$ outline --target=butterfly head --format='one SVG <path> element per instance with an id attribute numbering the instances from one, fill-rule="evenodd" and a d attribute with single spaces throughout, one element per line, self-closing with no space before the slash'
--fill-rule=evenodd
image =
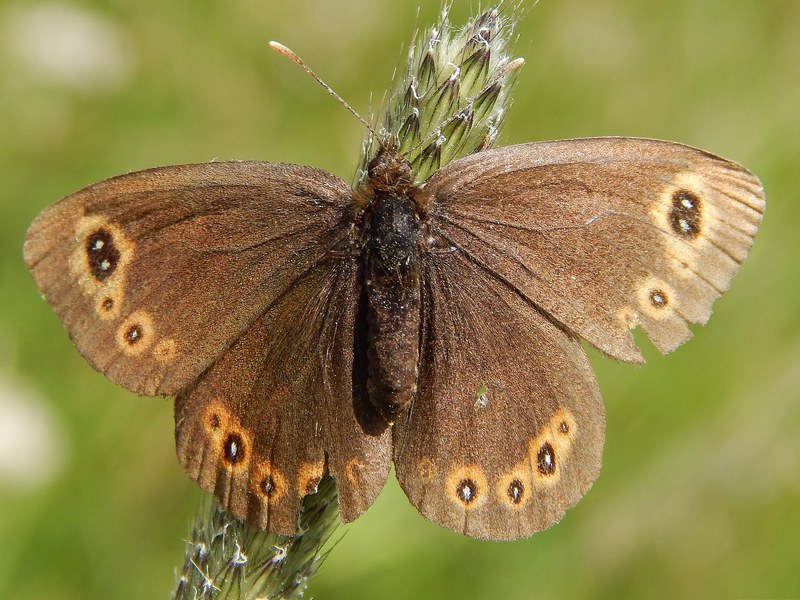
<path id="1" fill-rule="evenodd" d="M 368 179 L 371 186 L 375 191 L 401 193 L 408 190 L 413 184 L 413 171 L 410 163 L 394 149 L 388 146 L 382 146 L 379 152 L 370 162 L 368 166 Z"/>

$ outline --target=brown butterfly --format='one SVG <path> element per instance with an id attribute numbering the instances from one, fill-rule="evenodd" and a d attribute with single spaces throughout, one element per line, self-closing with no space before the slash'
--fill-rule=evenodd
<path id="1" fill-rule="evenodd" d="M 90 186 L 45 209 L 28 229 L 24 258 L 46 300 L 52 304 L 79 350 L 94 367 L 128 389 L 144 395 L 175 395 L 177 454 L 187 473 L 238 517 L 277 534 L 293 534 L 302 497 L 313 493 L 326 471 L 336 479 L 343 522 L 352 521 L 371 505 L 386 481 L 391 462 L 410 501 L 426 518 L 465 535 L 496 540 L 516 539 L 551 526 L 586 493 L 599 473 L 604 436 L 604 409 L 581 339 L 617 360 L 643 362 L 630 330 L 641 326 L 661 352 L 670 352 L 691 336 L 689 323 L 705 323 L 751 246 L 765 207 L 761 182 L 742 167 L 696 148 L 650 139 L 592 138 L 521 144 L 480 152 L 447 164 L 422 185 L 414 185 L 410 164 L 389 144 L 384 142 L 357 190 L 330 173 L 309 167 L 261 162 L 227 162 L 165 167 L 126 174 Z"/>

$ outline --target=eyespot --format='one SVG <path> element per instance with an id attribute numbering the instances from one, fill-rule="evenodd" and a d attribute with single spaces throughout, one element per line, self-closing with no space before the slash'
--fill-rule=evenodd
<path id="1" fill-rule="evenodd" d="M 647 277 L 642 281 L 638 283 L 638 287 L 636 291 L 636 296 L 639 309 L 642 315 L 661 321 L 670 318 L 679 302 L 679 298 L 676 294 L 675 289 L 666 282 L 652 275 Z"/>
<path id="2" fill-rule="evenodd" d="M 118 281 L 104 286 L 97 291 L 95 299 L 95 312 L 102 320 L 107 321 L 114 319 L 118 317 L 122 308 L 123 298 L 121 294 L 122 287 Z"/>
<path id="3" fill-rule="evenodd" d="M 241 463 L 245 460 L 246 454 L 246 450 L 244 441 L 240 435 L 236 433 L 229 433 L 223 444 L 223 456 L 225 461 L 231 465 L 236 465 Z"/>
<path id="4" fill-rule="evenodd" d="M 701 217 L 701 202 L 699 197 L 694 193 L 683 189 L 679 189 L 672 194 L 672 202 L 669 214 L 669 223 L 674 233 L 684 238 L 691 239 L 697 238 L 700 235 L 702 222 Z"/>
<path id="5" fill-rule="evenodd" d="M 143 330 L 142 325 L 138 323 L 134 323 L 127 328 L 125 332 L 124 337 L 128 344 L 132 346 L 142 341 L 143 334 Z"/>
<path id="6" fill-rule="evenodd" d="M 241 424 L 229 414 L 222 401 L 218 398 L 213 398 L 208 400 L 204 408 L 201 422 L 205 431 L 209 438 L 216 441 L 213 443 L 220 443 L 222 437 L 225 432 L 233 431 L 242 432 Z"/>
<path id="7" fill-rule="evenodd" d="M 506 490 L 506 493 L 512 504 L 519 504 L 523 499 L 525 492 L 525 487 L 522 481 L 518 479 L 513 479 L 509 484 Z"/>
<path id="8" fill-rule="evenodd" d="M 670 273 L 661 272 L 660 276 L 672 281 L 676 279 L 694 279 L 699 268 L 698 260 L 703 260 L 704 253 L 697 250 L 707 246 L 711 232 L 709 225 L 716 221 L 716 211 L 712 203 L 704 201 L 704 195 L 714 187 L 713 174 L 706 174 L 697 169 L 689 169 L 674 174 L 659 191 L 657 196 L 653 201 L 649 212 L 653 223 L 657 229 L 663 232 L 661 252 Z M 643 287 L 637 291 L 645 302 L 642 306 L 645 313 L 653 313 L 654 307 L 646 297 L 652 286 Z M 661 290 L 666 291 L 672 307 L 676 307 L 676 297 L 667 289 L 657 286 Z M 661 310 L 661 315 L 671 315 L 671 310 Z M 657 320 L 665 317 L 656 315 Z"/>
<path id="9" fill-rule="evenodd" d="M 473 511 L 484 503 L 490 490 L 487 481 L 482 469 L 476 465 L 467 465 L 453 469 L 444 483 L 447 497 L 459 506 Z"/>
<path id="10" fill-rule="evenodd" d="M 286 495 L 287 491 L 287 484 L 286 479 L 281 472 L 273 467 L 269 462 L 255 460 L 250 474 L 251 488 L 255 495 L 271 503 L 278 501 Z"/>
<path id="11" fill-rule="evenodd" d="M 456 487 L 456 496 L 465 504 L 469 504 L 475 501 L 479 493 L 479 491 L 477 483 L 471 479 L 466 478 L 460 481 Z"/>
<path id="12" fill-rule="evenodd" d="M 557 410 L 536 436 L 530 439 L 528 445 L 528 471 L 533 477 L 532 482 L 533 486 L 546 485 L 554 485 L 559 481 L 562 469 L 567 465 L 578 435 L 578 423 L 570 410 L 562 407 Z"/>
<path id="13" fill-rule="evenodd" d="M 652 289 L 649 294 L 649 298 L 652 306 L 658 309 L 665 308 L 669 304 L 669 300 L 667 295 L 665 291 L 658 289 Z"/>
<path id="14" fill-rule="evenodd" d="M 556 470 L 556 456 L 552 446 L 549 442 L 545 442 L 540 448 L 537 455 L 537 469 L 542 475 L 549 476 L 554 474 Z"/>
<path id="15" fill-rule="evenodd" d="M 531 498 L 531 480 L 530 463 L 527 460 L 517 465 L 510 471 L 504 474 L 499 478 L 495 493 L 500 504 L 508 508 L 515 510 L 521 509 Z"/>
<path id="16" fill-rule="evenodd" d="M 121 254 L 114 242 L 114 237 L 108 229 L 104 228 L 99 228 L 90 233 L 87 237 L 85 243 L 85 247 L 87 260 L 91 274 L 100 282 L 104 281 L 110 277 L 116 270 L 119 264 Z"/>
<path id="17" fill-rule="evenodd" d="M 260 484 L 260 488 L 263 494 L 268 498 L 272 497 L 276 490 L 276 486 L 275 481 L 271 474 L 262 478 Z"/>
<path id="18" fill-rule="evenodd" d="M 577 424 L 574 416 L 567 408 L 559 408 L 551 419 L 551 424 L 548 428 L 552 433 L 553 442 L 556 452 L 562 455 L 566 452 L 575 436 L 577 429 Z"/>
<path id="19" fill-rule="evenodd" d="M 155 332 L 152 319 L 147 311 L 136 311 L 125 320 L 119 327 L 117 331 L 117 344 L 126 355 L 131 356 L 136 356 L 141 354 L 154 342 Z"/>
<path id="20" fill-rule="evenodd" d="M 102 319 L 116 318 L 125 293 L 125 274 L 127 267 L 133 259 L 135 245 L 125 236 L 120 227 L 101 215 L 95 214 L 80 218 L 75 225 L 74 240 L 81 240 L 73 249 L 69 259 L 69 272 L 83 291 L 93 296 L 95 310 Z M 109 306 L 108 297 L 113 301 L 114 306 Z"/>

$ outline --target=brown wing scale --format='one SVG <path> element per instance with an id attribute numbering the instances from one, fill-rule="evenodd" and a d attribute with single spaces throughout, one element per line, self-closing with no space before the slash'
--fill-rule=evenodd
<path id="1" fill-rule="evenodd" d="M 458 251 L 430 256 L 423 266 L 423 306 L 424 318 L 419 392 L 408 415 L 395 424 L 394 457 L 398 480 L 412 503 L 424 516 L 443 526 L 474 537 L 497 540 L 516 539 L 551 526 L 586 493 L 599 472 L 604 435 L 604 411 L 591 369 L 579 341 L 547 320 L 511 288 Z"/>
<path id="2" fill-rule="evenodd" d="M 204 489 L 215 492 L 234 514 L 277 533 L 293 532 L 301 497 L 312 492 L 326 468 L 337 479 L 342 518 L 350 521 L 369 506 L 385 482 L 390 460 L 389 437 L 385 424 L 369 419 L 363 387 L 353 387 L 354 374 L 365 367 L 354 364 L 355 318 L 361 289 L 357 263 L 349 250 L 352 191 L 343 181 L 323 171 L 295 165 L 234 162 L 165 167 L 121 176 L 87 187 L 45 210 L 30 227 L 25 244 L 25 258 L 43 295 L 54 307 L 81 353 L 100 371 L 132 391 L 152 395 L 176 394 L 176 434 L 179 460 Z"/>
<path id="3" fill-rule="evenodd" d="M 513 540 L 554 524 L 588 489 L 599 472 L 604 432 L 603 407 L 578 336 L 615 358 L 634 362 L 643 360 L 629 330 L 640 325 L 663 353 L 690 338 L 689 323 L 704 323 L 749 250 L 765 206 L 760 181 L 736 164 L 681 144 L 630 138 L 596 138 L 518 145 L 478 153 L 445 166 L 425 185 L 432 250 L 421 258 L 422 322 L 418 395 L 392 433 L 398 479 L 414 505 L 429 519 L 470 536 Z M 202 488 L 215 492 L 235 515 L 276 533 L 293 533 L 301 497 L 312 492 L 327 468 L 337 479 L 343 520 L 352 520 L 370 505 L 385 482 L 390 456 L 389 431 L 367 400 L 361 265 L 347 248 L 352 220 L 352 190 L 331 174 L 305 167 L 264 163 L 214 163 L 154 169 L 119 177 L 85 188 L 44 211 L 29 228 L 24 257 L 46 299 L 52 304 L 84 357 L 114 381 L 142 394 L 179 394 L 176 403 L 176 437 L 180 462 Z"/>
<path id="4" fill-rule="evenodd" d="M 82 355 L 97 369 L 126 388 L 147 395 L 172 395 L 190 385 L 298 276 L 312 267 L 349 232 L 343 223 L 352 192 L 344 182 L 323 171 L 302 166 L 265 163 L 229 162 L 165 167 L 119 176 L 88 187 L 45 209 L 29 228 L 24 249 L 25 260 L 45 298 L 52 304 Z"/>
<path id="5" fill-rule="evenodd" d="M 737 164 L 687 146 L 654 140 L 627 138 L 591 138 L 515 145 L 482 152 L 454 162 L 436 173 L 425 188 L 435 198 L 437 234 L 509 283 L 550 316 L 603 351 L 620 360 L 639 362 L 643 360 L 629 330 L 640 325 L 662 352 L 670 352 L 692 335 L 687 323 L 705 323 L 710 316 L 712 302 L 728 288 L 729 282 L 746 256 L 762 218 L 765 196 L 759 180 Z"/>
<path id="6" fill-rule="evenodd" d="M 176 399 L 176 435 L 178 458 L 188 473 L 205 490 L 215 493 L 232 513 L 259 528 L 282 534 L 293 534 L 302 497 L 314 492 L 327 467 L 337 481 L 342 521 L 352 521 L 372 503 L 386 481 L 390 462 L 390 434 L 386 424 L 376 419 L 362 388 L 353 388 L 355 316 L 358 305 L 358 265 L 352 260 L 335 260 L 330 269 L 318 269 L 297 281 L 231 348 L 191 390 Z"/>

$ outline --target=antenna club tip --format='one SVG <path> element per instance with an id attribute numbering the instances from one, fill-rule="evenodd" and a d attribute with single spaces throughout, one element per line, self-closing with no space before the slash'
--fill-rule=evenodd
<path id="1" fill-rule="evenodd" d="M 271 39 L 268 43 L 269 47 L 278 53 L 285 56 L 292 57 L 295 53 L 287 47 L 281 43 Z"/>

